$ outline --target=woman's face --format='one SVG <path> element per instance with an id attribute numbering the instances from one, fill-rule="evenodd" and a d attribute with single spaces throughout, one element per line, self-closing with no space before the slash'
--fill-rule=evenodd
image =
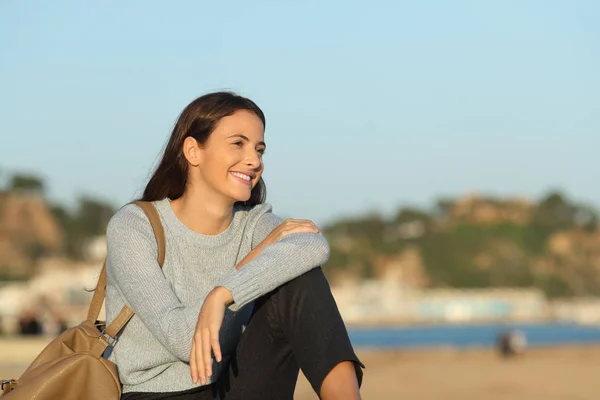
<path id="1" fill-rule="evenodd" d="M 222 195 L 234 202 L 241 201 L 247 201 L 250 197 L 252 188 L 256 185 L 263 171 L 263 166 L 262 156 L 266 147 L 264 140 L 264 126 L 261 120 L 252 112 L 245 110 L 240 110 L 229 116 L 222 118 L 215 129 L 209 137 L 204 147 L 198 149 L 200 154 L 199 161 L 199 170 L 200 178 L 204 184 L 217 193 Z"/>

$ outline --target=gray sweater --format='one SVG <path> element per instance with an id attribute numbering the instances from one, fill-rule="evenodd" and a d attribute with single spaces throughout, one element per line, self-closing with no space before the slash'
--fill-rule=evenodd
<path id="1" fill-rule="evenodd" d="M 277 226 L 284 221 L 272 213 L 270 205 L 264 204 L 253 207 L 235 207 L 231 225 L 223 232 L 216 235 L 203 235 L 190 230 L 175 215 L 168 199 L 154 202 L 162 221 L 166 237 L 166 257 L 162 271 L 157 261 L 157 246 L 150 223 L 141 209 L 134 205 L 126 205 L 113 216 L 107 228 L 107 274 L 106 317 L 108 325 L 126 304 L 136 313 L 123 330 L 115 346 L 105 355 L 117 365 L 124 392 L 163 392 L 187 390 L 201 385 L 192 383 L 189 366 L 192 339 L 202 303 L 209 292 L 217 286 L 223 286 L 231 290 L 235 303 L 227 309 L 220 334 L 220 342 L 224 359 L 222 363 L 213 362 L 213 378 L 208 382 L 214 382 L 226 367 L 252 311 L 252 301 L 309 270 L 326 262 L 329 255 L 329 246 L 324 236 L 314 233 L 298 233 L 289 235 L 263 249 L 259 256 L 245 265 L 238 271 L 234 267 Z"/>

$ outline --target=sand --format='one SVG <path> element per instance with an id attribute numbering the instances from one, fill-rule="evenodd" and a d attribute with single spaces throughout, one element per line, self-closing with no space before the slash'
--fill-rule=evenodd
<path id="1" fill-rule="evenodd" d="M 511 360 L 503 360 L 490 350 L 477 350 L 459 351 L 451 349 L 398 351 L 356 350 L 360 358 L 367 365 L 362 392 L 363 399 L 459 400 L 472 399 L 498 400 L 502 399 L 521 400 L 600 400 L 600 346 L 570 346 L 529 350 L 523 357 Z M 48 341 L 43 339 L 0 339 L 0 379 L 18 376 Z M 295 398 L 299 400 L 317 399 L 305 379 L 300 377 Z"/>
<path id="2" fill-rule="evenodd" d="M 361 392 L 364 399 L 456 400 L 473 399 L 498 400 L 503 399 L 519 400 L 584 399 L 588 400 L 600 399 L 600 347 L 564 347 L 560 348 L 531 350 L 520 359 L 502 360 L 493 351 L 479 350 L 462 351 L 450 350 L 431 350 L 403 352 L 357 351 L 361 359 L 367 367 Z M 309 384 L 301 376 L 295 398 L 301 400 L 316 399 Z"/>

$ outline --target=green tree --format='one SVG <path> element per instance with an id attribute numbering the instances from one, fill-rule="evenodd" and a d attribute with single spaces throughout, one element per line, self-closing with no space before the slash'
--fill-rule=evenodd
<path id="1" fill-rule="evenodd" d="M 83 196 L 78 199 L 78 207 L 72 212 L 59 205 L 55 205 L 51 208 L 54 215 L 62 226 L 65 233 L 66 245 L 66 254 L 73 258 L 80 259 L 84 257 L 84 247 L 88 240 L 96 236 L 105 234 L 107 225 L 114 212 L 114 208 L 108 203 L 93 198 L 89 196 Z"/>
<path id="2" fill-rule="evenodd" d="M 104 234 L 108 223 L 115 211 L 113 207 L 108 203 L 85 196 L 80 198 L 77 212 L 75 217 L 78 230 L 80 234 L 87 237 L 91 237 Z"/>
<path id="3" fill-rule="evenodd" d="M 443 216 L 447 216 L 449 213 L 455 201 L 455 200 L 447 198 L 442 198 L 437 200 L 436 205 L 436 210 L 439 215 Z"/>
<path id="4" fill-rule="evenodd" d="M 576 225 L 589 232 L 595 231 L 598 227 L 598 223 L 599 217 L 597 211 L 592 207 L 588 205 L 579 205 L 575 207 L 575 213 L 574 217 Z"/>
<path id="5" fill-rule="evenodd" d="M 432 217 L 425 211 L 414 208 L 404 208 L 399 210 L 394 219 L 394 223 L 401 223 L 417 221 L 423 222 L 425 225 L 429 225 L 432 219 Z"/>
<path id="6" fill-rule="evenodd" d="M 40 195 L 44 194 L 45 187 L 43 180 L 39 177 L 29 174 L 16 174 L 11 177 L 9 185 L 9 190 L 21 190 L 31 192 Z"/>
<path id="7" fill-rule="evenodd" d="M 550 231 L 572 228 L 575 222 L 575 206 L 569 202 L 567 198 L 561 193 L 557 191 L 551 192 L 540 201 L 535 210 L 533 217 L 533 225 Z"/>

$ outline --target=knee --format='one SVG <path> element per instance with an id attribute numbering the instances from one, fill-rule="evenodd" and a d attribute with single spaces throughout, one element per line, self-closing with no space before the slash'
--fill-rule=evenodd
<path id="1" fill-rule="evenodd" d="M 312 269 L 308 271 L 287 283 L 285 286 L 294 290 L 305 290 L 309 291 L 320 290 L 325 290 L 330 291 L 330 287 L 321 267 L 320 266 Z"/>
<path id="2" fill-rule="evenodd" d="M 315 306 L 324 305 L 330 302 L 333 298 L 330 286 L 325 276 L 321 267 L 316 267 L 283 285 L 277 291 L 277 297 L 279 302 L 293 303 L 298 304 L 298 302 L 307 305 L 311 304 Z"/>

